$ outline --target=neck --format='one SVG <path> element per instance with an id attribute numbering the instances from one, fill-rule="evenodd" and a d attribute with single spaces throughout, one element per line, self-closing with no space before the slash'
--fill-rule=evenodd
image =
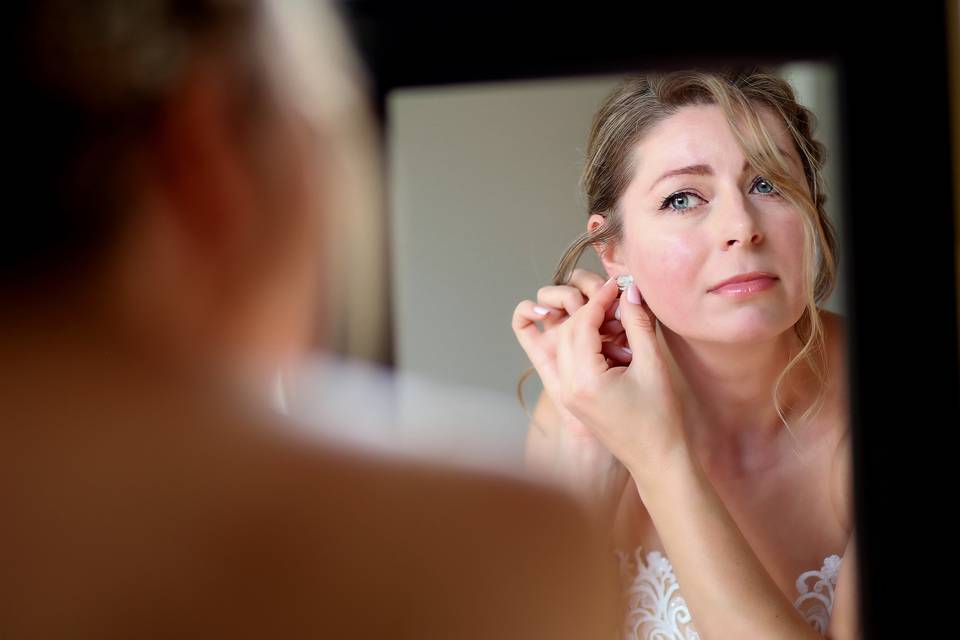
<path id="1" fill-rule="evenodd" d="M 774 405 L 772 392 L 776 379 L 802 346 L 793 328 L 765 341 L 743 344 L 709 342 L 686 339 L 659 323 L 658 337 L 684 410 L 684 422 L 689 443 L 704 464 L 722 474 L 741 474 L 747 469 L 767 466 L 794 445 Z M 801 365 L 791 370 L 780 386 L 780 405 L 785 418 L 792 427 L 796 416 L 806 407 L 801 400 L 809 396 L 812 388 L 807 368 Z"/>
<path id="2" fill-rule="evenodd" d="M 243 375 L 209 341 L 192 337 L 184 330 L 190 325 L 166 314 L 158 314 L 127 303 L 116 291 L 90 286 L 29 299 L 4 300 L 7 309 L 16 309 L 0 322 L 0 379 L 24 388 L 38 382 L 48 390 L 55 385 L 94 376 L 116 377 L 126 385 L 140 384 L 144 388 L 181 388 L 213 395 L 220 393 L 249 400 L 269 402 L 272 380 L 256 380 L 253 376 Z"/>

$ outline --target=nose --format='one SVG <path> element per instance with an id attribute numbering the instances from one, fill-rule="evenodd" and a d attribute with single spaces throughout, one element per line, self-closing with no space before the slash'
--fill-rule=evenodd
<path id="1" fill-rule="evenodd" d="M 728 250 L 737 245 L 747 245 L 751 246 L 758 245 L 763 241 L 764 235 L 761 229 L 756 216 L 749 203 L 742 194 L 734 193 L 727 199 L 727 205 L 722 207 L 720 215 L 721 235 L 724 245 L 723 249 Z"/>

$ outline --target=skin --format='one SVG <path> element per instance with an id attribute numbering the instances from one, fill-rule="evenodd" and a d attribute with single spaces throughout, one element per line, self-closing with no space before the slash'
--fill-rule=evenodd
<path id="1" fill-rule="evenodd" d="M 274 372 L 305 355 L 315 318 L 322 239 L 336 184 L 324 171 L 336 159 L 314 141 L 334 132 L 337 124 L 301 110 L 294 96 L 278 91 L 269 113 L 250 131 L 238 132 L 224 65 L 214 56 L 195 60 L 168 106 L 156 138 L 137 160 L 139 196 L 126 215 L 127 223 L 95 272 L 18 301 L 0 320 L 0 509 L 5 525 L 0 532 L 0 636 L 19 637 L 152 637 L 344 637 L 575 638 L 612 636 L 619 622 L 616 571 L 612 560 L 575 502 L 555 490 L 522 481 L 364 454 L 294 431 L 266 405 Z M 291 70 L 286 88 L 303 87 L 309 80 Z M 285 41 L 279 36 L 270 51 L 281 51 Z"/>
<path id="2" fill-rule="evenodd" d="M 799 213 L 774 194 L 768 182 L 755 186 L 756 173 L 743 168 L 746 159 L 718 106 L 688 106 L 658 125 L 637 146 L 638 170 L 622 198 L 623 241 L 600 255 L 608 275 L 631 274 L 658 321 L 662 352 L 670 362 L 674 387 L 681 397 L 690 443 L 717 475 L 740 474 L 744 469 L 767 465 L 782 454 L 788 442 L 770 395 L 773 382 L 800 344 L 792 329 L 805 308 L 801 265 L 802 225 Z M 740 300 L 706 292 L 716 283 L 737 273 L 758 270 L 778 275 L 774 288 Z M 760 111 L 779 148 L 787 151 L 793 176 L 803 179 L 799 158 L 783 125 L 767 110 Z M 799 370 L 782 387 L 784 405 L 809 396 L 813 379 Z M 715 175 L 678 175 L 656 182 L 667 171 L 694 164 L 710 164 Z M 604 217 L 594 213 L 587 222 L 590 230 L 603 223 Z M 687 195 L 674 195 L 666 210 L 659 210 L 665 197 L 689 191 Z"/>

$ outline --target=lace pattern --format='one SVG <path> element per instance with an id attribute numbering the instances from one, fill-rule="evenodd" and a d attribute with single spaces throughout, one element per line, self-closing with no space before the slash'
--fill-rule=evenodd
<path id="1" fill-rule="evenodd" d="M 668 558 L 659 551 L 650 551 L 644 554 L 641 546 L 637 546 L 632 559 L 623 550 L 616 550 L 628 606 L 625 616 L 623 630 L 623 640 L 700 640 L 685 600 L 679 592 L 679 584 Z M 796 581 L 797 595 L 794 605 L 815 630 L 822 634 L 826 632 L 832 610 L 833 598 L 838 574 L 842 561 L 841 556 L 834 554 L 825 558 L 820 569 L 803 572 Z"/>

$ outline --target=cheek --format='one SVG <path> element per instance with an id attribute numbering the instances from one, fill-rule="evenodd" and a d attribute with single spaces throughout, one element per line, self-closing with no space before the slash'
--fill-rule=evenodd
<path id="1" fill-rule="evenodd" d="M 803 226 L 799 216 L 791 217 L 789 222 L 778 226 L 768 231 L 768 238 L 774 249 L 774 266 L 781 278 L 783 285 L 787 288 L 788 294 L 795 304 L 802 308 L 805 298 L 805 275 L 803 269 L 803 259 L 804 239 Z"/>
<path id="2" fill-rule="evenodd" d="M 699 281 L 703 252 L 695 238 L 661 234 L 651 241 L 640 244 L 632 257 L 631 268 L 638 286 L 654 313 L 667 324 L 671 324 L 670 320 L 687 314 L 696 302 L 692 297 L 705 286 Z"/>

